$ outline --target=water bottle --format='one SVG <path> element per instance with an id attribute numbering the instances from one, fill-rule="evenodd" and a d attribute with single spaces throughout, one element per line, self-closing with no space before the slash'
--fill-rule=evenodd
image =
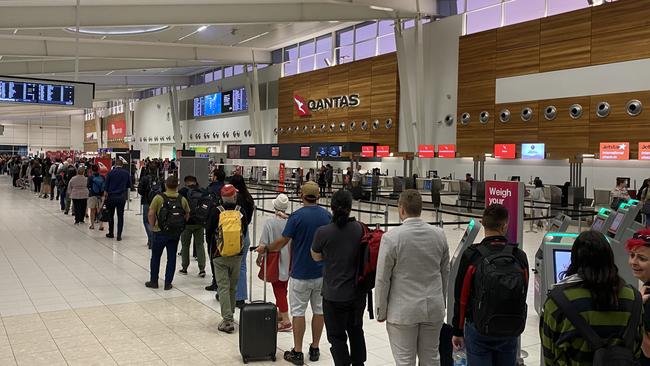
<path id="1" fill-rule="evenodd" d="M 464 350 L 458 350 L 460 351 L 455 351 L 453 352 L 453 356 L 454 366 L 467 366 L 467 360 L 466 355 Z"/>

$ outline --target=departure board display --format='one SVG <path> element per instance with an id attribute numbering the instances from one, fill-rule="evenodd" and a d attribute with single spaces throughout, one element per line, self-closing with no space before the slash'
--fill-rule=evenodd
<path id="1" fill-rule="evenodd" d="M 210 94 L 205 96 L 195 97 L 193 101 L 193 116 L 194 118 L 215 116 L 220 114 L 246 111 L 248 107 L 245 87 L 219 93 Z"/>
<path id="2" fill-rule="evenodd" d="M 0 80 L 0 102 L 31 103 L 42 104 L 63 105 L 74 106 L 75 87 L 70 85 L 64 85 L 41 83 L 12 81 Z"/>

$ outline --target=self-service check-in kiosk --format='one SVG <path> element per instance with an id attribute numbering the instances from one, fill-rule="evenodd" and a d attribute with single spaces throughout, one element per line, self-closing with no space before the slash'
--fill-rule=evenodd
<path id="1" fill-rule="evenodd" d="M 549 232 L 544 237 L 535 257 L 534 278 L 534 304 L 536 312 L 540 314 L 548 292 L 553 285 L 560 281 L 560 274 L 567 268 L 571 261 L 571 250 L 573 243 L 579 234 L 573 233 L 563 233 Z"/>
<path id="2" fill-rule="evenodd" d="M 559 214 L 549 222 L 549 228 L 547 233 L 563 233 L 567 232 L 571 222 L 571 217 L 564 214 Z M 559 241 L 560 237 L 555 235 L 551 240 Z"/>
<path id="3" fill-rule="evenodd" d="M 450 273 L 447 288 L 447 323 L 451 325 L 452 321 L 455 301 L 454 297 L 455 281 L 457 276 L 462 255 L 469 246 L 475 243 L 477 237 L 482 227 L 478 220 L 471 219 L 460 242 L 453 255 L 450 265 Z"/>
<path id="4" fill-rule="evenodd" d="M 597 231 L 606 234 L 607 231 L 615 217 L 612 213 L 611 209 L 603 207 L 599 211 L 594 219 L 593 224 L 592 222 L 591 230 Z"/>
<path id="5" fill-rule="evenodd" d="M 618 268 L 620 276 L 629 284 L 636 286 L 638 281 L 634 276 L 631 268 L 628 263 L 628 254 L 625 245 L 626 241 L 632 237 L 635 232 L 643 228 L 643 225 L 635 220 L 640 210 L 639 201 L 635 200 L 631 200 L 621 204 L 615 214 L 611 215 L 613 218 L 605 234 L 608 236 L 614 256 L 615 263 Z"/>

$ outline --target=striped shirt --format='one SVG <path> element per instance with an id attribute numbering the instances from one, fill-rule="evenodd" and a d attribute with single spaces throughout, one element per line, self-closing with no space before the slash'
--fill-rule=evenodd
<path id="1" fill-rule="evenodd" d="M 548 297 L 544 305 L 540 328 L 540 337 L 542 342 L 543 360 L 543 365 L 550 366 L 587 366 L 592 365 L 594 350 L 580 335 L 573 325 L 560 310 L 554 300 Z M 618 296 L 619 304 L 617 308 L 610 311 L 595 311 L 591 292 L 578 284 L 568 287 L 563 291 L 571 303 L 598 335 L 610 345 L 623 345 L 622 339 L 632 312 L 634 300 L 634 290 L 626 286 L 621 289 Z M 634 345 L 634 352 L 638 358 L 641 354 L 641 345 L 643 337 L 643 323 L 640 321 Z"/>

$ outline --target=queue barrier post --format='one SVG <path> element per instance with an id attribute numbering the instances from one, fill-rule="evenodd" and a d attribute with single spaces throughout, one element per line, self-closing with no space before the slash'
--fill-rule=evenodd
<path id="1" fill-rule="evenodd" d="M 384 209 L 384 231 L 387 231 L 388 229 L 389 212 L 388 211 L 388 205 L 386 202 Z"/>
<path id="2" fill-rule="evenodd" d="M 257 210 L 254 210 L 253 219 L 253 239 L 251 243 L 251 245 L 255 246 L 257 242 L 256 240 L 257 236 Z M 249 271 L 253 269 L 249 268 Z"/>

